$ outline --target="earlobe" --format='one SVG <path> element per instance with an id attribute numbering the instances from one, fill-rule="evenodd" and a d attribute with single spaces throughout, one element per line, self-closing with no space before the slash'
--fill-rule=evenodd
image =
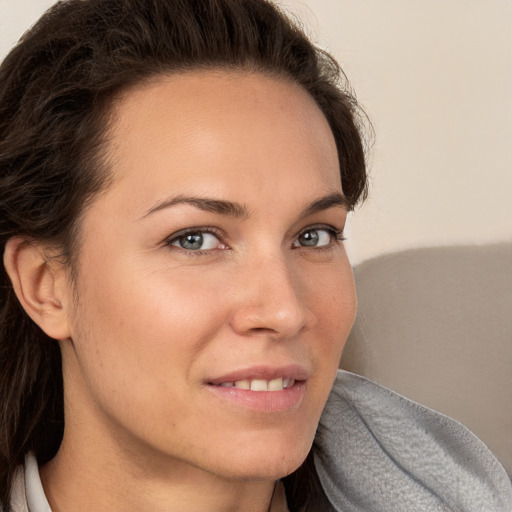
<path id="1" fill-rule="evenodd" d="M 62 265 L 48 263 L 44 249 L 41 245 L 18 237 L 8 239 L 4 253 L 4 265 L 19 301 L 26 312 L 39 327 L 49 336 L 58 340 L 63 340 L 70 337 L 67 303 L 67 287 L 65 283 L 65 270 Z"/>

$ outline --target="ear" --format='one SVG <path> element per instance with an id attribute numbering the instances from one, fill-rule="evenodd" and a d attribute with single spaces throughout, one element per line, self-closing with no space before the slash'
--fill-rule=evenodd
<path id="1" fill-rule="evenodd" d="M 8 239 L 4 253 L 4 265 L 18 299 L 26 312 L 32 319 L 49 337 L 59 340 L 70 338 L 68 311 L 68 291 L 66 270 L 62 264 L 48 260 L 45 250 L 41 245 L 19 237 Z"/>

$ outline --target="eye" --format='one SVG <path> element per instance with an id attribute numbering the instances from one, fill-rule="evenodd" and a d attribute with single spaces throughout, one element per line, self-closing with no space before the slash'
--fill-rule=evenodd
<path id="1" fill-rule="evenodd" d="M 297 239 L 293 244 L 293 247 L 325 247 L 330 245 L 333 239 L 338 239 L 338 233 L 334 229 L 322 228 L 310 228 L 302 232 L 301 232 Z"/>
<path id="2" fill-rule="evenodd" d="M 226 247 L 222 244 L 218 237 L 212 233 L 207 231 L 195 231 L 191 232 L 189 231 L 173 238 L 166 244 L 168 245 L 177 247 L 189 251 L 204 251 L 216 249 L 222 249 Z"/>

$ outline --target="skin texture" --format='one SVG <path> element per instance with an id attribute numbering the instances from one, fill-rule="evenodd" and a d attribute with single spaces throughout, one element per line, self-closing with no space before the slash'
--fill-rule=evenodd
<path id="1" fill-rule="evenodd" d="M 199 71 L 165 77 L 126 93 L 115 106 L 109 146 L 113 177 L 110 187 L 89 206 L 82 218 L 78 276 L 73 284 L 68 268 L 51 268 L 52 315 L 57 319 L 46 330 L 61 342 L 65 388 L 66 433 L 59 453 L 42 471 L 43 484 L 54 512 L 69 510 L 110 510 L 267 511 L 275 481 L 296 469 L 307 455 L 336 371 L 340 354 L 354 318 L 356 302 L 351 271 L 342 243 L 332 232 L 342 232 L 347 210 L 339 203 L 304 213 L 304 209 L 319 199 L 342 193 L 336 148 L 328 124 L 313 100 L 299 86 L 278 78 L 231 71 Z M 257 365 L 266 369 L 298 364 L 307 375 L 300 400 L 284 410 L 271 412 L 252 409 L 218 395 L 208 384 L 212 379 Z M 238 211 L 207 211 L 195 201 L 165 205 L 184 196 L 236 202 Z M 181 248 L 183 230 L 201 231 L 212 229 L 200 251 Z M 305 232 L 319 236 L 319 245 L 303 245 Z"/>

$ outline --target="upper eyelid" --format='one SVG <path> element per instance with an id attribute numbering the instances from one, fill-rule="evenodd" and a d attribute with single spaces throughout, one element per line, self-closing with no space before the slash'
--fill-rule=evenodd
<path id="1" fill-rule="evenodd" d="M 328 231 L 336 233 L 336 235 L 342 235 L 344 230 L 345 229 L 340 229 L 332 225 L 328 224 L 315 224 L 306 227 L 300 230 L 296 236 L 299 236 L 304 233 L 310 230 L 316 230 L 314 229 Z"/>
<path id="2" fill-rule="evenodd" d="M 294 238 L 294 243 L 301 235 L 310 231 L 316 230 L 329 232 L 330 236 L 332 237 L 330 245 L 331 245 L 333 241 L 342 241 L 346 240 L 343 234 L 343 230 L 335 227 L 331 225 L 327 225 L 315 225 L 307 227 L 301 230 Z M 310 247 L 304 246 L 300 246 L 297 248 L 304 248 L 302 247 L 314 249 L 315 246 Z M 327 246 L 320 246 L 318 248 L 324 248 Z"/>
<path id="3" fill-rule="evenodd" d="M 211 226 L 202 226 L 200 227 L 186 228 L 173 233 L 165 238 L 162 242 L 164 245 L 168 245 L 179 238 L 188 234 L 193 233 L 208 233 L 214 235 L 222 241 L 225 236 L 224 232 L 218 228 Z"/>

